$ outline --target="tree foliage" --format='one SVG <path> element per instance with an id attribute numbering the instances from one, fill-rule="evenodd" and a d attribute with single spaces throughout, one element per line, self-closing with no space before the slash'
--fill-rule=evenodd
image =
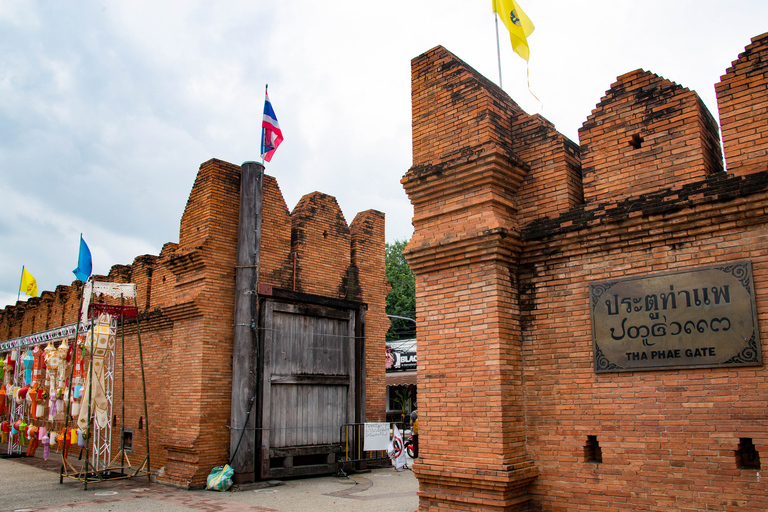
<path id="1" fill-rule="evenodd" d="M 390 315 L 406 317 L 415 319 L 415 278 L 406 260 L 402 253 L 406 245 L 407 240 L 397 240 L 392 243 L 386 243 L 385 249 L 386 277 L 392 287 L 386 299 L 386 313 Z M 400 319 L 391 318 L 391 326 L 387 334 L 386 340 L 394 340 L 412 338 L 416 337 L 416 326 L 414 322 Z"/>

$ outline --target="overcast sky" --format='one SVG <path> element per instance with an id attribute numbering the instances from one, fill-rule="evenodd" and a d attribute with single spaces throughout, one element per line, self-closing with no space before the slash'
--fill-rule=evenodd
<path id="1" fill-rule="evenodd" d="M 386 2 L 283 0 L 256 0 L 219 2 L 186 0 L 66 1 L 0 0 L 0 308 L 16 302 L 22 264 L 36 277 L 40 291 L 73 282 L 81 232 L 93 253 L 94 273 L 106 274 L 113 264 L 130 264 L 137 255 L 158 254 L 165 242 L 178 242 L 179 222 L 199 165 L 212 157 L 238 164 L 259 158 L 260 125 L 265 83 L 285 138 L 265 172 L 277 178 L 290 210 L 302 195 L 318 190 L 335 196 L 349 224 L 357 212 L 371 208 L 386 212 L 387 241 L 410 237 L 412 208 L 399 182 L 411 165 L 410 97 L 410 59 L 440 44 L 498 84 L 496 40 L 491 0 L 393 0 Z M 768 1 L 611 1 L 520 0 L 536 28 L 529 40 L 531 86 L 541 105 L 527 92 L 525 62 L 513 53 L 501 23 L 503 89 L 529 113 L 540 113 L 576 142 L 578 129 L 617 76 L 641 67 L 696 91 L 717 118 L 714 84 L 753 37 L 768 30 Z"/>

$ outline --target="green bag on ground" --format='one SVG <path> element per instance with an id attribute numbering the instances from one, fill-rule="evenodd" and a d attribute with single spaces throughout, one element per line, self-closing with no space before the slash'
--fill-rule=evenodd
<path id="1" fill-rule="evenodd" d="M 232 484 L 232 477 L 234 473 L 234 469 L 226 463 L 223 467 L 215 467 L 207 477 L 207 490 L 224 491 L 228 491 Z"/>

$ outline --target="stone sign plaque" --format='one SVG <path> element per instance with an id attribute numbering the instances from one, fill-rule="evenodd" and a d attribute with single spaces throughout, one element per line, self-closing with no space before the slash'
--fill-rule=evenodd
<path id="1" fill-rule="evenodd" d="M 590 285 L 590 298 L 595 372 L 612 372 L 723 366 L 760 366 L 762 362 L 751 265 L 749 261 L 737 262 L 682 271 L 605 281 Z"/>

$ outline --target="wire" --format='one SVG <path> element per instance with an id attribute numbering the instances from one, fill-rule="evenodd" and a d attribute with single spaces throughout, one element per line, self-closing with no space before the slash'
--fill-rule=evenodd
<path id="1" fill-rule="evenodd" d="M 246 428 L 253 404 L 255 400 L 258 389 L 258 382 L 255 387 L 253 396 L 249 399 L 249 405 L 246 414 L 244 423 L 239 437 L 238 442 L 229 460 L 230 466 L 238 450 L 245 432 Z"/>

